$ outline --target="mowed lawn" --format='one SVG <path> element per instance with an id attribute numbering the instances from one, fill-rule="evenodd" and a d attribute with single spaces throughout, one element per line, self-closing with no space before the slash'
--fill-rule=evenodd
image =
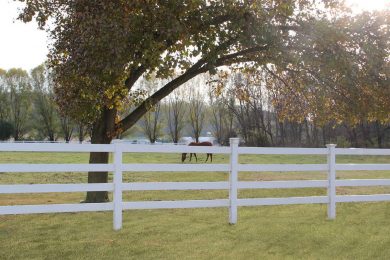
<path id="1" fill-rule="evenodd" d="M 0 216 L 0 259 L 262 259 L 390 259 L 390 202 L 377 202 L 373 203 L 337 203 L 337 218 L 333 222 L 326 219 L 326 205 L 303 205 L 240 207 L 238 213 L 238 224 L 233 226 L 228 224 L 228 208 L 149 210 L 124 211 L 123 229 L 116 232 L 112 230 L 112 212 L 65 213 L 53 214 L 37 214 L 13 216 Z M 149 172 L 139 173 L 124 173 L 124 182 L 182 181 L 228 181 L 228 174 L 219 172 Z M 87 173 L 0 173 L 0 184 L 59 183 L 87 183 Z M 88 153 L 0 153 L 0 163 L 88 163 Z M 148 191 L 143 192 L 125 192 L 124 199 L 129 201 L 152 200 L 213 199 L 229 197 L 227 191 Z M 0 195 L 0 205 L 71 203 L 78 203 L 84 199 L 85 193 L 43 193 L 41 194 L 12 194 Z M 238 179 L 249 181 L 326 179 L 326 172 L 241 172 Z M 239 198 L 304 196 L 326 195 L 326 189 L 318 188 L 288 189 L 240 190 Z M 326 163 L 326 156 L 274 156 L 244 155 L 240 157 L 240 163 Z M 180 154 L 125 154 L 124 161 L 128 163 L 180 163 Z M 337 163 L 390 163 L 390 156 L 337 156 Z M 337 172 L 337 178 L 344 179 L 390 178 L 390 172 L 382 171 L 362 172 Z M 337 194 L 367 194 L 390 193 L 390 187 L 341 187 L 337 189 Z M 214 155 L 214 163 L 228 163 L 229 159 L 228 155 Z M 206 155 L 198 155 L 199 164 L 205 160 Z"/>

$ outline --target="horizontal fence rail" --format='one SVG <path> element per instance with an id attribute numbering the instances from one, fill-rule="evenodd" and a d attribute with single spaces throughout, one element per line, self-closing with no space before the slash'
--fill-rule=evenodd
<path id="1" fill-rule="evenodd" d="M 390 179 L 350 179 L 348 180 L 336 180 L 336 186 L 390 186 Z"/>
<path id="2" fill-rule="evenodd" d="M 56 204 L 34 205 L 29 205 L 7 206 L 0 206 L 0 215 L 21 214 L 47 213 L 55 213 L 78 212 L 82 212 L 105 211 L 113 211 L 113 203 L 86 203 L 84 204 Z"/>
<path id="3" fill-rule="evenodd" d="M 239 164 L 238 166 L 238 170 L 241 171 L 257 171 L 262 172 L 260 171 L 271 172 L 279 172 L 281 171 L 286 172 L 297 171 L 301 172 L 308 171 L 327 171 L 328 169 L 328 165 L 324 164 L 260 164 L 262 165 L 254 164 Z"/>
<path id="4" fill-rule="evenodd" d="M 278 148 L 250 147 L 239 147 L 238 149 L 238 153 L 241 154 L 251 154 L 272 155 L 326 155 L 327 153 L 327 149 L 325 148 Z"/>
<path id="5" fill-rule="evenodd" d="M 145 182 L 141 183 L 140 182 L 136 183 L 124 183 L 122 186 L 122 190 L 127 191 L 137 191 L 158 190 L 226 190 L 229 186 L 229 182 L 155 182 L 151 183 Z"/>
<path id="6" fill-rule="evenodd" d="M 356 148 L 337 148 L 336 150 L 336 154 L 339 155 L 381 155 L 390 155 L 390 149 L 374 149 Z"/>
<path id="7" fill-rule="evenodd" d="M 264 189 L 285 188 L 324 188 L 328 187 L 327 181 L 325 180 L 300 180 L 298 181 L 252 181 L 238 182 L 238 187 L 241 189 Z"/>
<path id="8" fill-rule="evenodd" d="M 83 144 L 51 143 L 0 143 L 0 152 L 62 152 L 73 152 L 71 153 L 78 152 L 114 152 L 114 146 L 110 144 Z"/>
<path id="9" fill-rule="evenodd" d="M 193 164 L 122 164 L 122 170 L 126 172 L 168 172 L 184 172 L 182 171 L 191 172 L 208 172 L 212 171 L 217 172 L 228 172 L 230 168 L 228 164 L 197 164 L 195 168 Z"/>
<path id="10" fill-rule="evenodd" d="M 106 164 L 0 164 L 0 172 L 15 173 L 34 172 L 113 172 L 113 183 L 57 184 L 14 184 L 0 185 L 0 194 L 12 194 L 104 191 L 113 193 L 113 201 L 105 203 L 28 205 L 18 205 L 0 206 L 0 215 L 19 214 L 75 212 L 104 211 L 113 211 L 114 230 L 122 229 L 122 210 L 149 209 L 210 208 L 225 207 L 229 208 L 229 222 L 234 225 L 237 221 L 237 208 L 243 206 L 282 205 L 299 204 L 328 204 L 328 218 L 334 219 L 336 215 L 336 203 L 347 202 L 359 202 L 390 201 L 390 194 L 356 195 L 336 195 L 336 187 L 379 186 L 390 186 L 390 179 L 336 179 L 336 171 L 390 171 L 390 164 L 336 164 L 336 155 L 390 155 L 390 149 L 353 149 L 335 148 L 335 145 L 327 145 L 327 148 L 282 148 L 238 147 L 238 138 L 231 138 L 229 147 L 199 147 L 179 145 L 134 145 L 117 141 L 110 144 L 18 143 L 0 143 L 0 152 L 108 152 L 113 154 L 113 162 Z M 228 154 L 230 158 L 229 164 L 151 164 L 123 163 L 123 153 L 203 153 Z M 205 182 L 140 182 L 124 183 L 122 176 L 123 172 L 229 172 L 229 181 Z M 229 199 L 199 200 L 151 201 L 123 201 L 123 192 L 132 191 L 170 191 L 173 190 L 229 190 Z M 239 164 L 238 157 L 243 154 L 268 155 L 318 155 L 327 156 L 327 164 Z M 275 198 L 238 198 L 238 189 L 295 189 L 297 188 L 325 188 L 328 192 L 327 196 L 318 196 Z M 327 172 L 327 179 L 321 180 L 254 181 L 239 181 L 238 172 Z"/>
<path id="11" fill-rule="evenodd" d="M 76 192 L 99 191 L 113 191 L 115 186 L 111 183 L 100 183 L 98 184 L 38 184 L 16 185 L 0 185 L 0 194 L 23 193 L 39 193 L 72 192 Z"/>
<path id="12" fill-rule="evenodd" d="M 123 202 L 123 209 L 162 209 L 185 208 L 198 208 L 221 207 L 226 207 L 230 204 L 228 199 L 218 199 L 214 200 L 196 200 L 174 201 L 149 201 L 127 202 Z"/>
<path id="13" fill-rule="evenodd" d="M 376 194 L 374 195 L 344 195 L 336 196 L 336 201 L 339 202 L 366 202 L 385 201 L 390 201 L 390 194 Z"/>
<path id="14" fill-rule="evenodd" d="M 302 204 L 308 204 L 327 203 L 328 201 L 328 197 L 324 196 L 314 196 L 312 197 L 301 197 L 279 198 L 261 198 L 239 199 L 238 201 L 238 205 L 241 206 L 253 206 L 272 205 L 281 205 Z"/>
<path id="15" fill-rule="evenodd" d="M 167 146 L 155 145 L 123 145 L 122 148 L 122 152 L 137 153 L 202 153 L 225 154 L 229 154 L 230 152 L 229 147 L 207 146 L 208 147 L 190 146 L 179 146 L 171 145 L 173 146 L 165 145 Z"/>
<path id="16" fill-rule="evenodd" d="M 91 171 L 100 172 L 113 171 L 115 165 L 111 164 L 0 164 L 0 172 L 54 172 L 86 172 Z"/>
<path id="17" fill-rule="evenodd" d="M 386 171 L 390 170 L 390 164 L 340 164 L 336 165 L 336 170 L 343 171 L 375 171 L 373 170 L 380 171 Z"/>

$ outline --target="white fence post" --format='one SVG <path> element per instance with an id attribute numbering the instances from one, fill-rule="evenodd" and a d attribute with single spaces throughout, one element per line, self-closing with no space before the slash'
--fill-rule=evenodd
<path id="1" fill-rule="evenodd" d="M 237 205 L 238 183 L 238 150 L 239 138 L 230 138 L 230 146 L 231 150 L 230 157 L 230 166 L 229 187 L 229 223 L 232 224 L 236 224 L 237 222 Z"/>
<path id="2" fill-rule="evenodd" d="M 122 154 L 123 154 L 122 150 L 122 146 L 120 142 L 120 140 L 113 140 L 113 144 L 115 148 L 114 157 L 114 166 L 115 168 L 113 178 L 114 189 L 113 196 L 114 211 L 113 212 L 113 226 L 114 230 L 120 230 L 122 227 L 122 208 L 123 210 L 122 201 Z"/>
<path id="3" fill-rule="evenodd" d="M 328 149 L 327 161 L 328 165 L 328 219 L 335 219 L 336 215 L 336 154 L 335 149 L 336 145 L 334 144 L 327 144 L 326 146 Z"/>

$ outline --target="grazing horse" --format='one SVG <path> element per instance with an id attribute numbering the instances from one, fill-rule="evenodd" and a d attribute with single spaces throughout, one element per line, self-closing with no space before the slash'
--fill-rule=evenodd
<path id="1" fill-rule="evenodd" d="M 187 145 L 189 146 L 212 146 L 212 143 L 210 142 L 202 142 L 198 143 L 194 142 L 192 142 Z M 211 153 L 207 153 L 207 157 L 205 162 L 207 162 L 207 161 L 210 156 L 211 163 L 212 161 L 212 155 Z M 187 154 L 188 153 L 182 153 L 182 162 L 184 162 L 186 158 Z M 197 158 L 196 153 L 190 153 L 190 157 L 189 161 L 191 161 L 192 157 L 192 155 L 194 155 L 197 163 Z"/>

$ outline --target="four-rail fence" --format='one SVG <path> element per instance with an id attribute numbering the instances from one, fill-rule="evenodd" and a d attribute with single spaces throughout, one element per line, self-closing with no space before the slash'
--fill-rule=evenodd
<path id="1" fill-rule="evenodd" d="M 113 224 L 115 231 L 122 228 L 122 210 L 221 207 L 229 207 L 229 223 L 233 224 L 237 223 L 237 207 L 244 206 L 302 204 L 327 204 L 329 219 L 334 219 L 336 215 L 336 202 L 357 202 L 390 201 L 390 194 L 358 195 L 336 195 L 336 187 L 343 186 L 390 186 L 390 179 L 370 179 L 336 180 L 336 171 L 357 171 L 390 170 L 390 164 L 336 164 L 336 155 L 390 155 L 390 149 L 347 149 L 337 148 L 332 143 L 325 148 L 281 148 L 239 147 L 239 138 L 230 138 L 230 147 L 205 147 L 162 145 L 157 146 L 149 145 L 130 145 L 118 141 L 111 144 L 89 144 L 9 143 L 0 143 L 0 152 L 108 152 L 113 153 L 113 163 L 105 164 L 0 164 L 0 172 L 16 173 L 21 172 L 113 172 L 113 183 L 58 184 L 0 185 L 0 194 L 68 192 L 106 191 L 114 193 L 112 202 L 100 203 L 24 205 L 0 206 L 0 215 L 42 213 L 78 212 L 95 211 L 113 211 Z M 226 154 L 230 156 L 230 164 L 127 164 L 122 161 L 123 153 L 203 153 Z M 124 191 L 150 191 L 152 190 L 229 190 L 229 197 L 225 199 L 203 200 L 147 201 L 123 201 L 122 195 Z M 220 182 L 141 182 L 123 183 L 122 172 L 165 172 L 229 172 L 229 180 Z M 327 164 L 240 164 L 238 159 L 241 154 L 270 155 L 320 155 L 327 156 Z M 238 191 L 242 189 L 284 189 L 287 188 L 327 188 L 327 196 L 288 197 L 284 198 L 238 198 Z M 238 172 L 327 172 L 328 180 L 251 181 L 239 181 Z"/>

